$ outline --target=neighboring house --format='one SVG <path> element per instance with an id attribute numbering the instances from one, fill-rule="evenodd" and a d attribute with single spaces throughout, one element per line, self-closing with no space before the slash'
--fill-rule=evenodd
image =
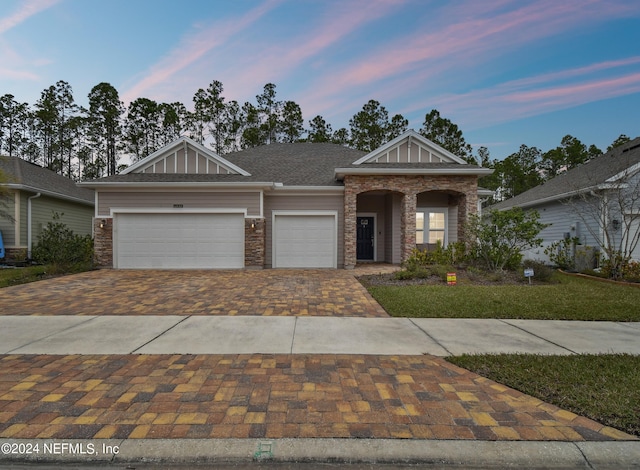
<path id="1" fill-rule="evenodd" d="M 6 189 L 5 206 L 4 210 L 13 220 L 0 216 L 0 224 L 7 258 L 19 259 L 30 258 L 31 248 L 37 244 L 39 236 L 48 223 L 53 221 L 54 212 L 62 215 L 60 222 L 65 224 L 75 233 L 81 235 L 92 234 L 92 229 L 94 210 L 94 190 L 79 188 L 74 181 L 49 170 L 16 157 L 0 157 L 0 169 L 8 180 L 1 186 Z"/>
<path id="2" fill-rule="evenodd" d="M 96 190 L 95 235 L 96 255 L 103 266 L 118 268 L 353 268 L 357 262 L 371 261 L 397 263 L 406 259 L 414 248 L 441 241 L 445 244 L 462 239 L 462 226 L 469 215 L 478 211 L 478 176 L 490 174 L 492 170 L 469 164 L 413 131 L 408 131 L 369 154 L 330 143 L 273 144 L 221 156 L 184 136 L 131 166 L 120 174 L 80 184 Z"/>
<path id="3" fill-rule="evenodd" d="M 494 205 L 490 209 L 504 210 L 515 207 L 539 211 L 541 222 L 551 225 L 541 232 L 544 247 L 525 253 L 526 257 L 548 261 L 543 248 L 566 238 L 578 238 L 583 246 L 594 247 L 602 253 L 606 254 L 607 248 L 622 252 L 626 251 L 633 259 L 640 260 L 640 244 L 635 244 L 640 234 L 640 137 L 629 142 L 564 173 L 532 189 Z"/>

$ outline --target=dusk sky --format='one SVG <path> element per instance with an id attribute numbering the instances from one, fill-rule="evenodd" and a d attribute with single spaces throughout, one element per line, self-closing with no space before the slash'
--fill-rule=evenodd
<path id="1" fill-rule="evenodd" d="M 427 112 L 434 108 L 460 126 L 468 143 L 489 147 L 492 158 L 504 158 L 524 144 L 546 150 L 558 146 L 563 135 L 571 134 L 587 145 L 594 144 L 603 150 L 621 134 L 640 137 L 640 1 L 636 0 L 362 0 L 2 0 L 0 7 L 0 95 L 13 94 L 18 101 L 34 104 L 44 89 L 62 79 L 72 86 L 77 103 L 86 107 L 89 90 L 101 81 L 113 84 L 125 104 L 141 96 L 161 102 L 183 102 L 190 110 L 194 93 L 217 79 L 223 83 L 226 100 L 253 101 L 268 81 L 276 84 L 277 99 L 297 101 L 307 121 L 320 113 L 335 129 L 348 126 L 348 121 L 370 98 L 379 101 L 392 115 L 401 113 L 417 131 Z"/>

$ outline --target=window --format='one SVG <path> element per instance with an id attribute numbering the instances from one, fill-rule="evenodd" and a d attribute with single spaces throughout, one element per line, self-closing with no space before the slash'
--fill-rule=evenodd
<path id="1" fill-rule="evenodd" d="M 421 210 L 416 213 L 416 244 L 436 244 L 439 240 L 443 246 L 446 244 L 446 229 L 447 209 L 438 209 L 434 210 Z"/>

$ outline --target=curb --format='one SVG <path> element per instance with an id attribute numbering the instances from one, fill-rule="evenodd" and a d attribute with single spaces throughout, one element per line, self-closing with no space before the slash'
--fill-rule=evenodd
<path id="1" fill-rule="evenodd" d="M 282 463 L 287 462 L 340 463 L 430 464 L 445 467 L 471 466 L 485 468 L 521 467 L 526 468 L 640 468 L 640 442 L 628 441 L 604 442 L 506 441 L 412 440 L 389 439 L 300 439 L 190 439 L 66 440 L 52 440 L 8 439 L 1 442 L 0 465 L 7 462 L 94 463 L 107 464 L 144 463 L 198 464 L 268 462 Z"/>

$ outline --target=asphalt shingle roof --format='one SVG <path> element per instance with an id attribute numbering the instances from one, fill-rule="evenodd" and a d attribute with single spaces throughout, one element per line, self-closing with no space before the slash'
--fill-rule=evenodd
<path id="1" fill-rule="evenodd" d="M 68 198 L 76 199 L 93 205 L 95 201 L 93 190 L 78 187 L 74 181 L 47 169 L 26 161 L 17 157 L 0 157 L 0 169 L 5 173 L 8 178 L 7 184 L 18 185 L 28 190 L 33 190 L 46 193 L 53 196 L 57 195 Z"/>
<path id="2" fill-rule="evenodd" d="M 491 209 L 500 210 L 518 206 L 526 206 L 535 205 L 538 201 L 552 199 L 566 194 L 595 186 L 604 183 L 610 178 L 624 171 L 634 165 L 640 163 L 640 137 L 629 142 L 587 162 L 577 167 L 565 172 L 538 186 L 516 196 L 491 206 Z"/>
<path id="3" fill-rule="evenodd" d="M 201 182 L 221 183 L 246 182 L 267 182 L 282 183 L 286 186 L 340 186 L 343 184 L 335 179 L 335 168 L 383 168 L 452 169 L 461 168 L 459 163 L 378 163 L 354 165 L 353 163 L 364 156 L 366 152 L 345 147 L 341 145 L 328 143 L 296 143 L 290 144 L 276 143 L 224 155 L 223 158 L 250 173 L 252 176 L 204 174 L 166 174 L 132 173 L 107 177 L 97 180 L 97 182 L 162 183 Z"/>

